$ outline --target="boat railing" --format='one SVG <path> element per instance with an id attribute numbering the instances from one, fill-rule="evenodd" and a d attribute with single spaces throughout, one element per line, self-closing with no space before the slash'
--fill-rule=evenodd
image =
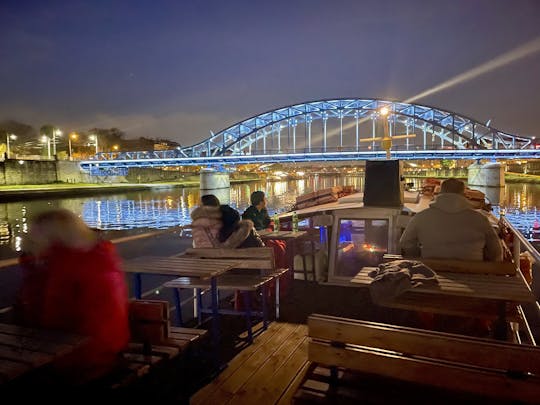
<path id="1" fill-rule="evenodd" d="M 540 254 L 535 248 L 517 228 L 511 224 L 506 217 L 502 216 L 501 219 L 506 226 L 512 231 L 514 237 L 513 242 L 513 256 L 515 263 L 519 263 L 519 258 L 520 254 L 524 252 L 528 252 L 533 258 L 536 263 L 540 264 Z"/>

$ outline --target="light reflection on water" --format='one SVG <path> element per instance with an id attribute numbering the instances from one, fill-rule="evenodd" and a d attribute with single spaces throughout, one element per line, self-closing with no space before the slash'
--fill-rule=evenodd
<path id="1" fill-rule="evenodd" d="M 168 188 L 145 191 L 138 191 L 121 194 L 76 198 L 44 199 L 0 204 L 0 258 L 11 257 L 14 251 L 20 251 L 22 238 L 27 231 L 28 218 L 51 207 L 63 207 L 80 214 L 88 225 L 105 231 L 116 231 L 121 230 L 127 233 L 137 233 L 152 229 L 164 229 L 190 223 L 189 212 L 198 205 L 201 191 L 197 188 Z M 232 185 L 229 195 L 217 194 L 223 202 L 229 197 L 231 206 L 242 212 L 249 204 L 249 195 L 256 190 L 264 190 L 267 195 L 269 212 L 286 211 L 294 202 L 296 196 L 320 189 L 340 185 L 351 185 L 361 191 L 364 184 L 364 177 L 352 176 L 324 176 L 314 175 L 301 180 L 270 182 L 252 182 Z M 540 239 L 540 232 L 535 232 L 535 226 L 540 220 L 538 209 L 540 205 L 540 185 L 524 184 L 508 184 L 500 192 L 500 205 L 505 208 L 507 218 L 531 240 Z M 499 215 L 499 206 L 494 206 L 494 214 Z M 418 179 L 411 179 L 416 186 L 422 182 Z"/>

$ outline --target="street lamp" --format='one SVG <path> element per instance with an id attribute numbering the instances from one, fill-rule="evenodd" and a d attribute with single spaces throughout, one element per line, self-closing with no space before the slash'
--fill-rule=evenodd
<path id="1" fill-rule="evenodd" d="M 60 136 L 62 135 L 62 131 L 58 129 L 53 128 L 52 131 L 53 154 L 55 157 L 56 153 L 56 136 Z"/>
<path id="2" fill-rule="evenodd" d="M 69 153 L 69 157 L 71 161 L 72 159 L 72 140 L 75 141 L 78 137 L 78 135 L 77 134 L 73 132 L 74 133 L 69 134 L 68 141 Z"/>
<path id="3" fill-rule="evenodd" d="M 10 154 L 10 139 L 12 140 L 16 140 L 17 138 L 18 137 L 14 134 L 6 134 L 6 158 L 9 158 Z"/>
<path id="4" fill-rule="evenodd" d="M 380 109 L 380 114 L 383 119 L 383 135 L 381 143 L 383 148 L 386 152 L 386 159 L 391 159 L 391 153 L 392 139 L 390 135 L 389 126 L 388 116 L 390 112 L 387 106 Z"/>
<path id="5" fill-rule="evenodd" d="M 51 156 L 50 139 L 51 138 L 46 135 L 42 135 L 41 141 L 47 145 L 47 151 L 48 157 L 50 160 Z"/>
<path id="6" fill-rule="evenodd" d="M 97 155 L 98 151 L 98 139 L 97 135 L 94 134 L 89 136 L 89 139 L 94 140 L 95 144 L 95 152 Z"/>

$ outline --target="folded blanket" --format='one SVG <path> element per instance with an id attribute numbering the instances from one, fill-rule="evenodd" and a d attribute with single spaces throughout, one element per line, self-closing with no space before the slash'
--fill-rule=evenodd
<path id="1" fill-rule="evenodd" d="M 369 284 L 369 289 L 372 300 L 376 303 L 387 301 L 393 299 L 409 289 L 422 285 L 427 285 L 438 284 L 436 273 L 431 269 L 420 261 L 406 260 L 395 260 L 380 265 L 368 274 L 374 280 Z"/>

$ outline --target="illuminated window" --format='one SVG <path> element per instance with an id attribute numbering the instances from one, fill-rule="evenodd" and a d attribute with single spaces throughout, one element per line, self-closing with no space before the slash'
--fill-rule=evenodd
<path id="1" fill-rule="evenodd" d="M 358 273 L 362 267 L 371 266 L 376 266 L 382 262 L 383 255 L 388 252 L 389 222 L 387 219 L 341 219 L 339 222 L 339 242 L 336 260 L 335 272 L 335 276 L 352 277 Z"/>

